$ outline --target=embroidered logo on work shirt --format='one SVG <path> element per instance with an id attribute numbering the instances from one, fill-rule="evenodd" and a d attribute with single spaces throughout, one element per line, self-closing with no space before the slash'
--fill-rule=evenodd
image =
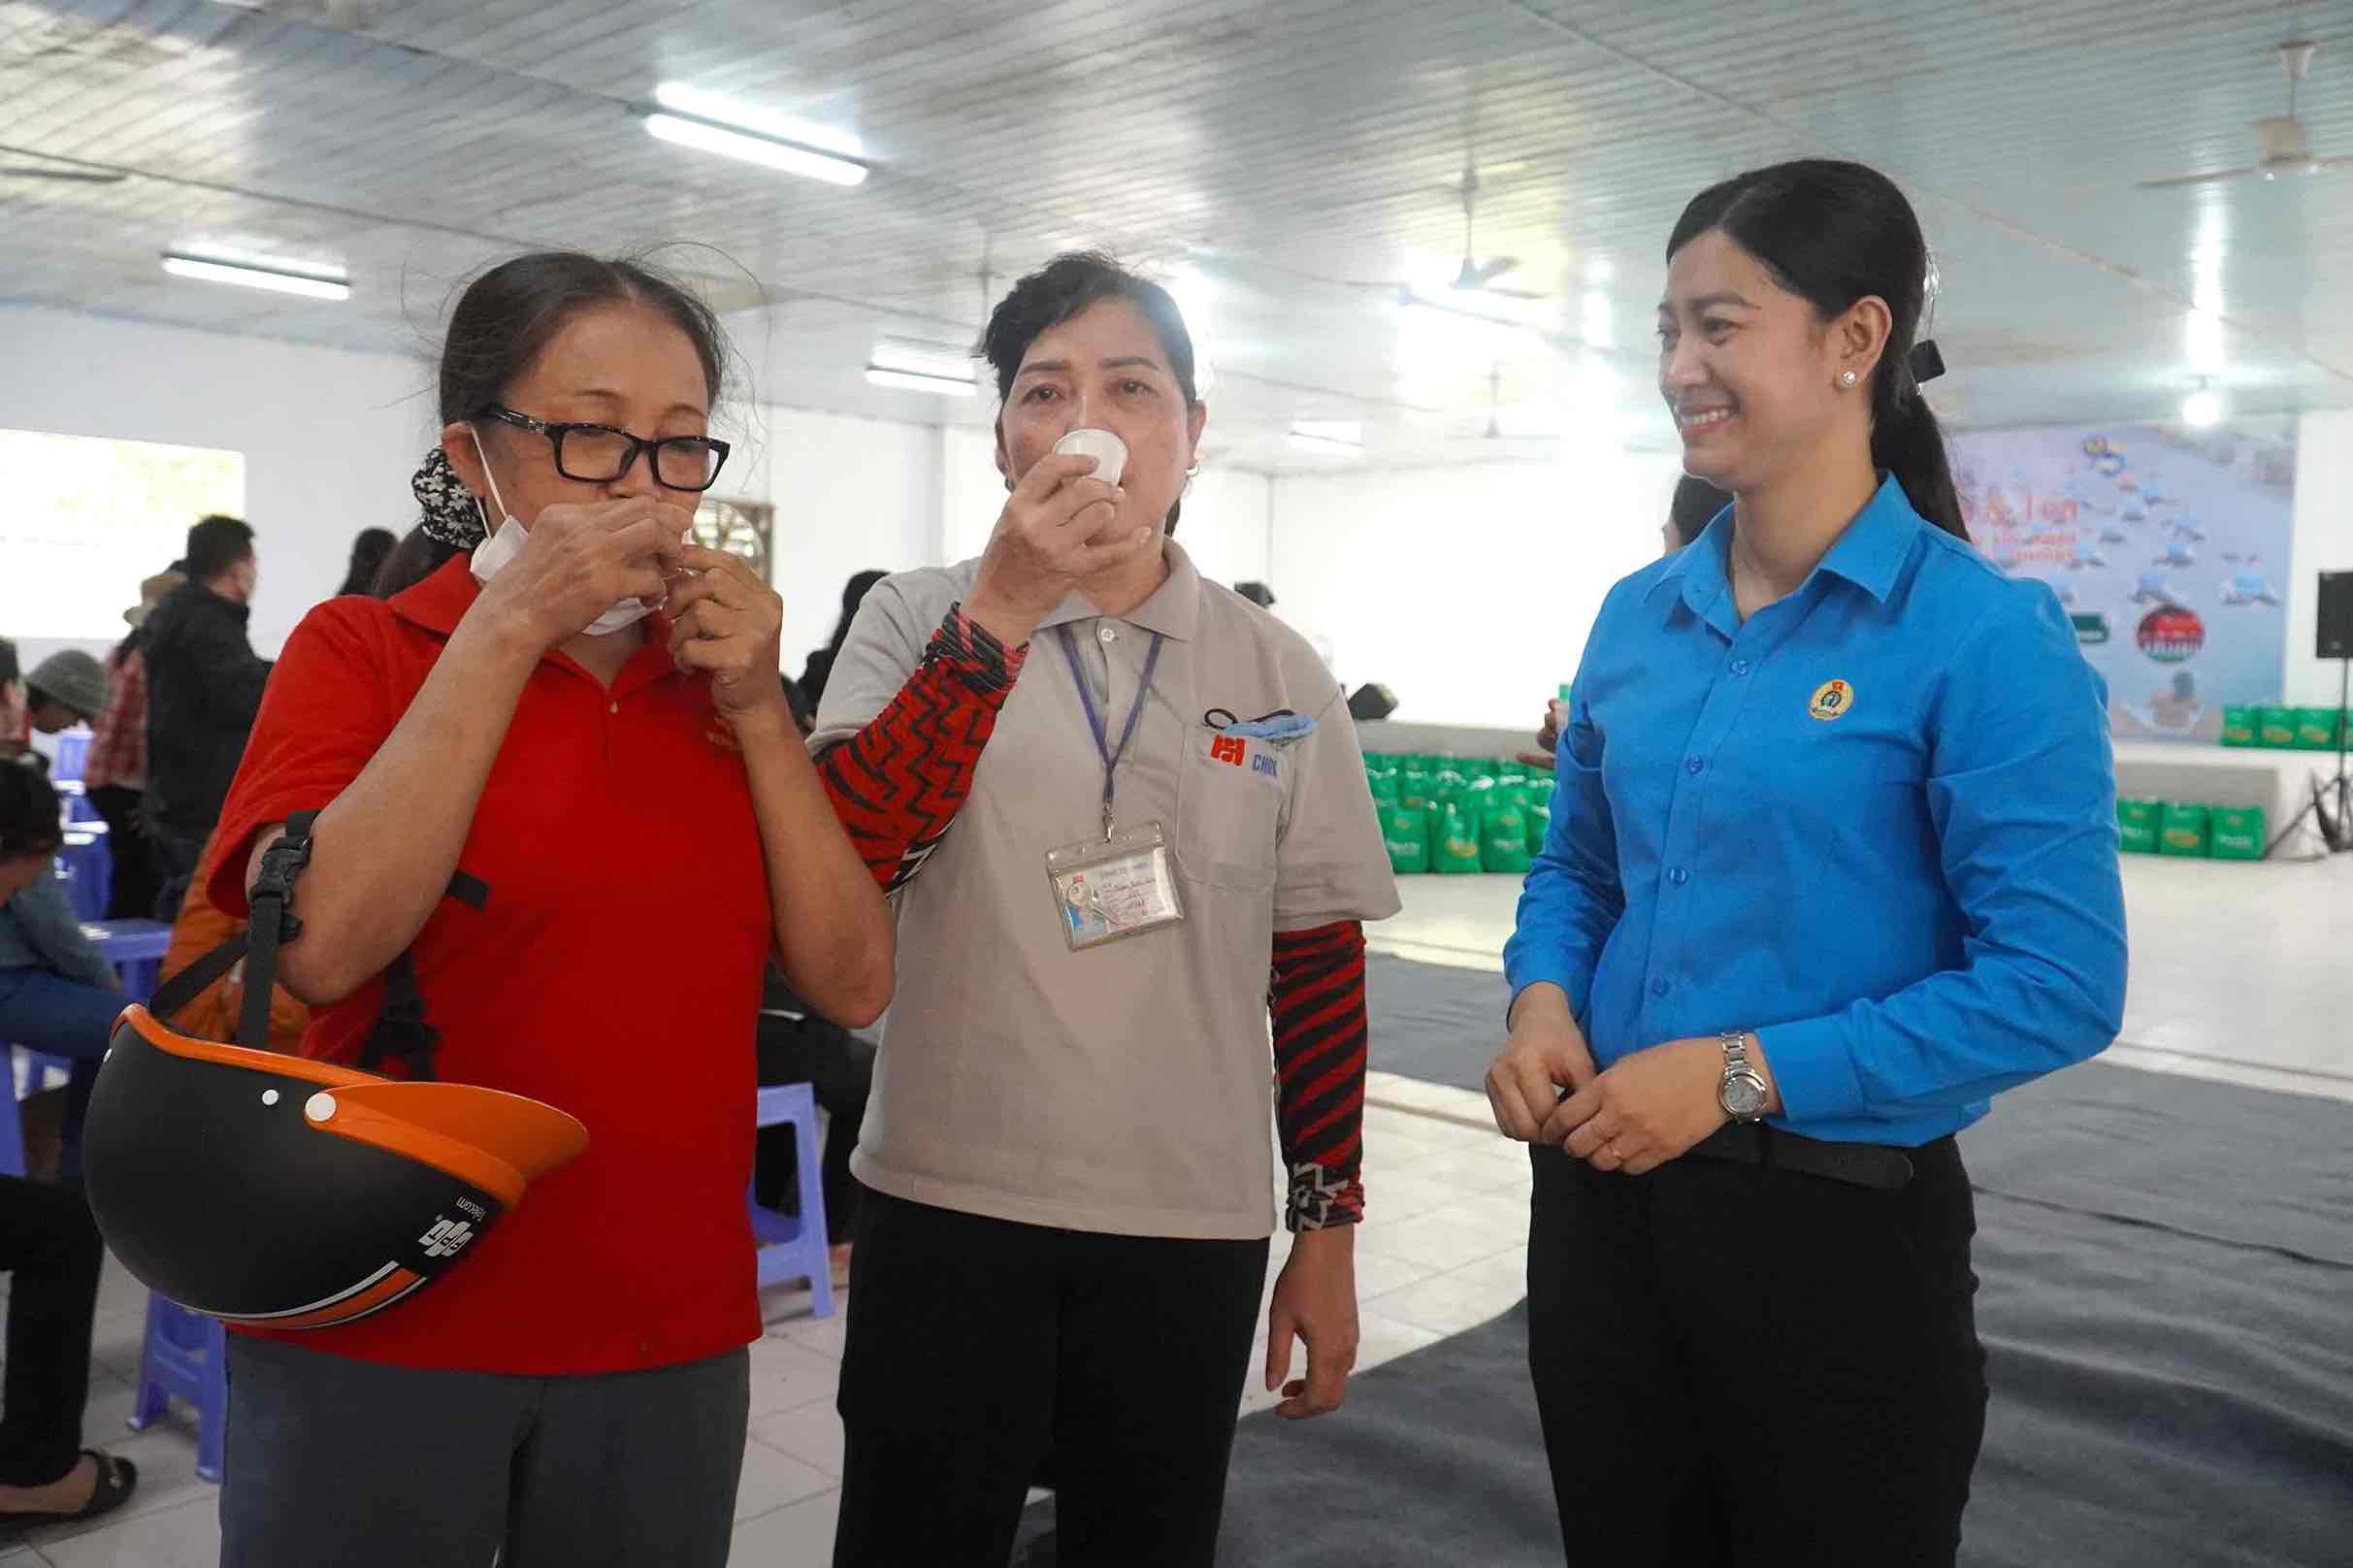
<path id="1" fill-rule="evenodd" d="M 1226 764 L 1238 768 L 1244 766 L 1247 755 L 1247 743 L 1239 737 L 1220 736 L 1212 740 L 1209 754 L 1212 761 Z"/>
<path id="2" fill-rule="evenodd" d="M 1834 679 L 1824 683 L 1814 692 L 1809 706 L 1810 716 L 1818 721 L 1830 722 L 1841 718 L 1852 706 L 1854 690 L 1845 679 Z"/>

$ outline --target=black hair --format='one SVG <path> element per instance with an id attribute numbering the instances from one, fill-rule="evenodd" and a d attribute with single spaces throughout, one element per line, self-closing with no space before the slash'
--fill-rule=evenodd
<path id="1" fill-rule="evenodd" d="M 56 791 L 38 768 L 17 762 L 0 763 L 0 860 L 15 860 L 33 855 L 53 855 L 62 841 L 60 802 Z"/>
<path id="2" fill-rule="evenodd" d="M 365 594 L 369 592 L 384 560 L 397 543 L 397 537 L 387 529 L 370 528 L 363 531 L 355 538 L 345 579 L 337 592 L 339 596 Z"/>
<path id="3" fill-rule="evenodd" d="M 1706 479 L 1687 474 L 1680 479 L 1671 502 L 1669 521 L 1679 547 L 1686 547 L 1697 539 L 1724 507 L 1733 504 L 1734 497 Z"/>
<path id="4" fill-rule="evenodd" d="M 1914 508 L 1928 520 L 1963 540 L 1968 538 L 1941 430 L 1914 378 L 1910 361 L 1924 305 L 1930 256 L 1913 207 L 1892 180 L 1869 167 L 1851 162 L 1808 159 L 1753 170 L 1701 191 L 1685 208 L 1667 244 L 1668 259 L 1704 233 L 1720 231 L 1768 269 L 1782 287 L 1806 299 L 1824 320 L 1837 316 L 1869 295 L 1884 300 L 1892 317 L 1889 335 L 1871 384 L 1871 461 L 1897 478 Z"/>
<path id="5" fill-rule="evenodd" d="M 0 637 L 0 686 L 15 683 L 22 679 L 21 668 L 16 644 L 6 637 Z"/>
<path id="6" fill-rule="evenodd" d="M 514 257 L 488 270 L 466 287 L 451 313 L 439 359 L 437 408 L 442 426 L 474 418 L 522 374 L 566 325 L 584 310 L 619 304 L 640 304 L 665 315 L 688 337 L 702 364 L 709 399 L 715 407 L 723 390 L 726 340 L 715 312 L 685 284 L 642 258 L 603 258 L 576 251 L 539 251 Z M 386 598 L 423 579 L 462 551 L 426 536 L 419 525 L 403 538 L 375 576 L 373 591 Z"/>
<path id="7" fill-rule="evenodd" d="M 254 529 L 239 518 L 218 514 L 208 515 L 190 528 L 185 542 L 186 572 L 194 582 L 207 583 L 254 555 Z"/>
<path id="8" fill-rule="evenodd" d="M 1238 582 L 1234 586 L 1234 591 L 1241 597 L 1261 608 L 1271 609 L 1276 602 L 1275 596 L 1268 585 L 1260 581 L 1253 580 Z"/>
<path id="9" fill-rule="evenodd" d="M 855 618 L 863 603 L 874 586 L 886 578 L 890 573 L 877 570 L 867 570 L 856 573 L 847 580 L 841 597 L 840 613 L 828 646 L 831 652 L 837 655 L 845 643 Z"/>
<path id="10" fill-rule="evenodd" d="M 1194 344 L 1173 296 L 1161 285 L 1130 270 L 1103 251 L 1074 251 L 1058 254 L 1043 267 L 1020 278 L 992 313 L 976 350 L 995 371 L 1000 402 L 1008 397 L 1027 352 L 1039 335 L 1108 300 L 1129 304 L 1152 325 L 1189 410 L 1198 405 Z M 1173 532 L 1181 510 L 1181 500 L 1171 506 L 1166 525 Z"/>

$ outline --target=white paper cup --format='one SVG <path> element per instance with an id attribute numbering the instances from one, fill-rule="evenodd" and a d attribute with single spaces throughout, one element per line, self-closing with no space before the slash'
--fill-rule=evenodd
<path id="1" fill-rule="evenodd" d="M 1106 429 L 1081 428 L 1069 432 L 1057 442 L 1053 450 L 1057 455 L 1085 455 L 1096 459 L 1096 467 L 1092 476 L 1116 486 L 1122 478 L 1128 451 L 1120 437 Z"/>

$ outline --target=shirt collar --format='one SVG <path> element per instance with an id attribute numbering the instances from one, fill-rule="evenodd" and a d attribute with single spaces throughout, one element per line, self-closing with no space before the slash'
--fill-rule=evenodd
<path id="1" fill-rule="evenodd" d="M 415 585 L 392 597 L 388 604 L 394 614 L 445 640 L 481 593 L 481 586 L 471 573 L 471 553 L 461 552 Z M 670 622 L 659 610 L 642 620 L 644 641 L 615 678 L 610 689 L 617 696 L 679 672 L 669 651 Z M 541 658 L 584 678 L 596 678 L 558 648 L 550 648 Z"/>
<path id="2" fill-rule="evenodd" d="M 1172 539 L 1163 540 L 1164 559 L 1168 568 L 1168 576 L 1146 601 L 1123 616 L 1113 617 L 1178 641 L 1193 641 L 1197 631 L 1202 583 L 1198 571 L 1181 545 Z M 1040 625 L 1040 631 L 1084 620 L 1103 618 L 1101 610 L 1081 591 L 1073 590 Z"/>
<path id="3" fill-rule="evenodd" d="M 1815 574 L 1826 572 L 1846 579 L 1882 604 L 1887 601 L 1918 531 L 1927 525 L 1913 508 L 1897 478 L 1886 474 L 1875 493 L 1815 568 Z M 1727 506 L 1690 545 L 1677 552 L 1652 581 L 1650 592 L 1672 583 L 1692 610 L 1703 617 L 1729 593 L 1728 555 L 1734 525 L 1734 508 Z"/>

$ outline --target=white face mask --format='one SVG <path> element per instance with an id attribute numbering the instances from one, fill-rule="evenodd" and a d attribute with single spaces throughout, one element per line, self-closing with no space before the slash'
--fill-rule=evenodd
<path id="1" fill-rule="evenodd" d="M 507 511 L 477 434 L 474 435 L 494 504 L 500 507 L 504 520 L 473 553 L 469 569 L 478 582 L 486 585 L 521 553 L 528 539 L 528 530 Z M 580 630 L 589 637 L 605 637 L 625 629 L 651 613 L 652 607 L 633 596 L 616 602 Z"/>

